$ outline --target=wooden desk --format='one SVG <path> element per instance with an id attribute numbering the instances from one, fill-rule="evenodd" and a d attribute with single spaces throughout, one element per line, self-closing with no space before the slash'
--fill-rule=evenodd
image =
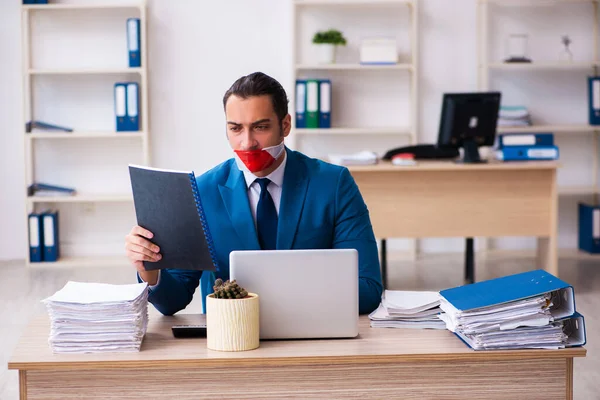
<path id="1" fill-rule="evenodd" d="M 176 323 L 199 323 L 202 316 L 183 315 L 166 317 L 152 315 L 146 337 L 139 353 L 68 355 L 53 355 L 48 345 L 49 323 L 47 317 L 35 319 L 25 331 L 8 365 L 9 369 L 19 369 L 21 399 L 141 399 L 264 398 L 328 398 L 479 399 L 572 399 L 573 358 L 586 356 L 586 349 L 497 351 L 479 352 L 472 351 L 450 332 L 445 330 L 388 329 L 370 328 L 367 317 L 361 317 L 359 337 L 354 339 L 279 341 L 262 341 L 258 349 L 246 352 L 229 353 L 206 350 L 206 339 L 174 339 L 169 328 Z"/>
<path id="2" fill-rule="evenodd" d="M 538 238 L 538 266 L 557 276 L 558 272 L 557 257 L 557 193 L 556 180 L 557 162 L 493 162 L 482 164 L 457 164 L 453 162 L 420 162 L 415 166 L 395 166 L 388 162 L 370 166 L 354 166 L 349 168 L 368 207 L 375 235 L 379 238 L 476 237 L 533 236 Z"/>

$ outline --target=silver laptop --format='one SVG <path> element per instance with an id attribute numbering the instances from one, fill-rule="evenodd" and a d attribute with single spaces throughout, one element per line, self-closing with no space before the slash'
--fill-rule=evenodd
<path id="1" fill-rule="evenodd" d="M 230 253 L 230 280 L 234 279 L 244 288 L 259 295 L 260 339 L 330 338 L 356 337 L 358 333 L 359 304 L 358 299 L 358 252 L 353 249 L 333 249 L 331 250 L 282 250 L 260 251 L 234 251 Z"/>

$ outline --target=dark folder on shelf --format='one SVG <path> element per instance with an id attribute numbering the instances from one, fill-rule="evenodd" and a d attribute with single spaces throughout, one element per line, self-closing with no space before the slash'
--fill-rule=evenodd
<path id="1" fill-rule="evenodd" d="M 170 268 L 196 270 L 216 270 L 217 265 L 212 238 L 207 224 L 203 207 L 193 171 L 175 171 L 130 165 L 129 170 L 137 220 L 138 225 L 152 232 L 154 236 L 151 241 L 159 247 L 162 258 L 156 262 L 144 262 L 145 270 L 151 270 Z"/>

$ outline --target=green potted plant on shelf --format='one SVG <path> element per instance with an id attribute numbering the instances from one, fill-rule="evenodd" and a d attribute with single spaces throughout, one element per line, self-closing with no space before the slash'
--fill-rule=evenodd
<path id="1" fill-rule="evenodd" d="M 223 282 L 219 277 L 213 287 L 214 293 L 207 296 L 206 309 L 207 333 L 207 347 L 212 350 L 225 351 L 240 351 L 251 350 L 259 347 L 259 298 L 257 294 L 251 293 L 239 286 L 235 280 Z"/>
<path id="2" fill-rule="evenodd" d="M 335 29 L 331 29 L 326 31 L 319 31 L 315 33 L 312 41 L 316 48 L 319 63 L 326 64 L 335 63 L 336 57 L 336 50 L 337 46 L 345 46 L 347 42 L 345 38 L 341 32 Z"/>

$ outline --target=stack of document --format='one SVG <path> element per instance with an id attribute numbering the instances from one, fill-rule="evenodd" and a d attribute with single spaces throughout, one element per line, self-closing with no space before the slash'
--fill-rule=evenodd
<path id="1" fill-rule="evenodd" d="M 499 111 L 498 120 L 498 126 L 530 126 L 531 122 L 530 115 L 526 107 L 522 106 L 502 106 Z"/>
<path id="2" fill-rule="evenodd" d="M 378 160 L 376 153 L 369 151 L 363 151 L 358 153 L 350 154 L 331 154 L 328 156 L 331 163 L 339 165 L 347 166 L 358 165 L 368 165 L 377 164 Z"/>
<path id="3" fill-rule="evenodd" d="M 49 339 L 50 346 L 55 353 L 88 353 L 111 352 L 128 352 L 139 351 L 146 332 L 148 320 L 148 292 L 146 283 L 123 285 L 118 285 L 91 283 L 68 282 L 63 288 L 50 297 L 44 300 L 51 320 L 51 329 Z"/>
<path id="4" fill-rule="evenodd" d="M 445 329 L 445 323 L 437 316 L 442 312 L 440 308 L 440 296 L 438 292 L 418 291 L 396 291 L 386 290 L 382 297 L 382 301 L 379 307 L 369 315 L 371 327 L 388 328 L 418 328 Z"/>
<path id="5" fill-rule="evenodd" d="M 442 297 L 440 306 L 444 313 L 439 315 L 449 330 L 456 333 L 462 340 L 475 350 L 532 348 L 555 349 L 578 344 L 584 336 L 583 318 L 575 314 L 573 287 L 544 271 L 536 270 L 440 291 Z"/>

